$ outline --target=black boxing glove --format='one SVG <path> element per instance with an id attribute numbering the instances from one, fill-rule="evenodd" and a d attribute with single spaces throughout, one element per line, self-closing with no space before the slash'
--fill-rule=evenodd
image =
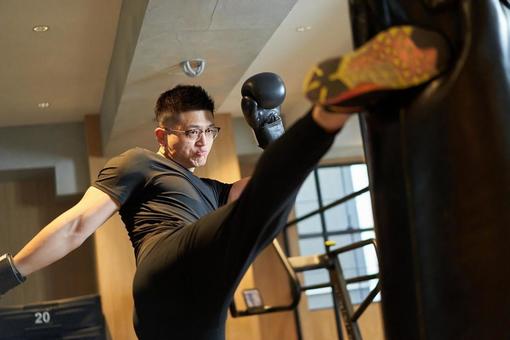
<path id="1" fill-rule="evenodd" d="M 19 273 L 19 272 L 14 265 L 13 258 L 9 254 L 5 254 L 0 257 L 0 296 L 21 283 L 25 281 L 25 277 Z"/>
<path id="2" fill-rule="evenodd" d="M 242 96 L 241 107 L 246 120 L 253 130 L 259 146 L 264 149 L 272 142 L 281 136 L 284 132 L 283 123 L 280 114 L 280 106 L 285 98 L 285 86 L 281 78 L 274 73 L 264 72 L 255 75 L 246 80 L 243 84 L 241 91 Z"/>

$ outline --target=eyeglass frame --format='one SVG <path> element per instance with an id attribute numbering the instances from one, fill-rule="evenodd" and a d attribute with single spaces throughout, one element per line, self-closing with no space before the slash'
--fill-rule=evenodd
<path id="1" fill-rule="evenodd" d="M 207 129 L 215 129 L 217 130 L 216 135 L 212 136 L 212 140 L 215 140 L 219 134 L 221 128 L 216 126 L 211 126 L 204 129 L 198 128 L 193 128 L 186 130 L 179 130 L 167 128 L 163 127 L 163 128 L 167 133 L 171 133 L 176 132 L 184 134 L 186 138 L 187 138 L 192 141 L 196 141 L 200 139 L 203 134 L 206 138 L 208 138 L 206 134 L 205 133 Z M 200 132 L 199 133 L 195 139 L 193 139 L 187 134 L 191 131 L 197 130 Z"/>

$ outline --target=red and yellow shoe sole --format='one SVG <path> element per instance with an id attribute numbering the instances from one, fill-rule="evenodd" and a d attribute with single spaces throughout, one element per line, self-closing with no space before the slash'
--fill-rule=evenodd
<path id="1" fill-rule="evenodd" d="M 412 26 L 396 26 L 380 33 L 360 47 L 352 52 L 340 57 L 328 59 L 313 67 L 309 72 L 304 82 L 304 92 L 308 99 L 314 103 L 332 108 L 336 107 L 338 112 L 358 111 L 386 91 L 404 90 L 424 84 L 435 78 L 446 70 L 449 59 L 449 47 L 447 41 L 438 33 Z"/>

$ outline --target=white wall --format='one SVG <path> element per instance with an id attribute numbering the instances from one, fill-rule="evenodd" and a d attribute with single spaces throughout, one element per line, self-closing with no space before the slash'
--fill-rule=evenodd
<path id="1" fill-rule="evenodd" d="M 85 143 L 84 128 L 82 123 L 65 123 L 59 124 L 0 128 L 0 171 L 7 170 L 48 168 L 54 168 L 56 181 L 56 195 L 66 195 L 84 192 L 90 183 L 89 178 L 86 148 Z"/>
<path id="2" fill-rule="evenodd" d="M 358 115 L 353 115 L 348 121 L 346 125 L 341 132 L 338 134 L 332 147 L 322 159 L 338 159 L 351 158 L 364 159 L 362 140 L 360 130 Z M 259 155 L 262 151 L 258 146 L 251 130 L 243 118 L 239 117 L 235 117 L 233 121 L 236 145 L 238 155 Z M 299 117 L 284 116 L 286 129 L 288 129 Z"/>

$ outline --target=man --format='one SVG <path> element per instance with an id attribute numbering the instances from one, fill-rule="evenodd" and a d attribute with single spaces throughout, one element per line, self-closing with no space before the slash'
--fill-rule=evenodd
<path id="1" fill-rule="evenodd" d="M 156 109 L 158 152 L 134 148 L 109 161 L 78 204 L 54 220 L 29 242 L 13 259 L 8 256 L 0 260 L 0 278 L 5 278 L 5 282 L 0 282 L 0 294 L 23 280 L 25 276 L 58 260 L 77 247 L 114 213 L 119 210 L 128 231 L 135 250 L 137 269 L 134 280 L 135 328 L 140 339 L 224 340 L 227 311 L 235 289 L 245 271 L 257 255 L 283 228 L 301 184 L 331 145 L 349 116 L 343 113 L 330 114 L 317 105 L 284 134 L 279 109 L 285 93 L 282 81 L 275 74 L 261 73 L 247 80 L 242 89 L 242 108 L 248 122 L 253 129 L 261 147 L 269 146 L 262 155 L 251 178 L 228 184 L 209 179 L 202 179 L 193 175 L 194 168 L 204 165 L 219 130 L 214 124 L 214 103 L 202 88 L 194 86 L 179 86 L 162 94 L 157 101 Z M 331 99 L 323 104 L 343 106 L 341 102 Z M 309 86 L 309 97 L 313 98 L 315 86 Z"/>
<path id="2" fill-rule="evenodd" d="M 218 131 L 213 122 L 214 104 L 202 88 L 191 86 L 180 86 L 162 94 L 155 109 L 158 123 L 155 133 L 160 147 L 157 153 L 138 148 L 132 149 L 109 161 L 78 204 L 58 217 L 46 227 L 14 257 L 14 265 L 23 277 L 54 262 L 76 248 L 114 213 L 119 210 L 134 245 L 137 261 L 137 270 L 134 281 L 134 294 L 136 314 L 136 331 L 140 339 L 223 339 L 226 316 L 230 299 L 240 278 L 255 256 L 278 232 L 286 219 L 300 184 L 332 142 L 336 131 L 340 129 L 347 117 L 343 115 L 328 116 L 318 109 L 301 122 L 303 131 L 290 131 L 264 155 L 251 181 L 243 179 L 231 185 L 196 177 L 192 173 L 196 167 L 204 165 Z M 293 154 L 286 151 L 286 140 L 297 145 L 308 144 Z"/>

